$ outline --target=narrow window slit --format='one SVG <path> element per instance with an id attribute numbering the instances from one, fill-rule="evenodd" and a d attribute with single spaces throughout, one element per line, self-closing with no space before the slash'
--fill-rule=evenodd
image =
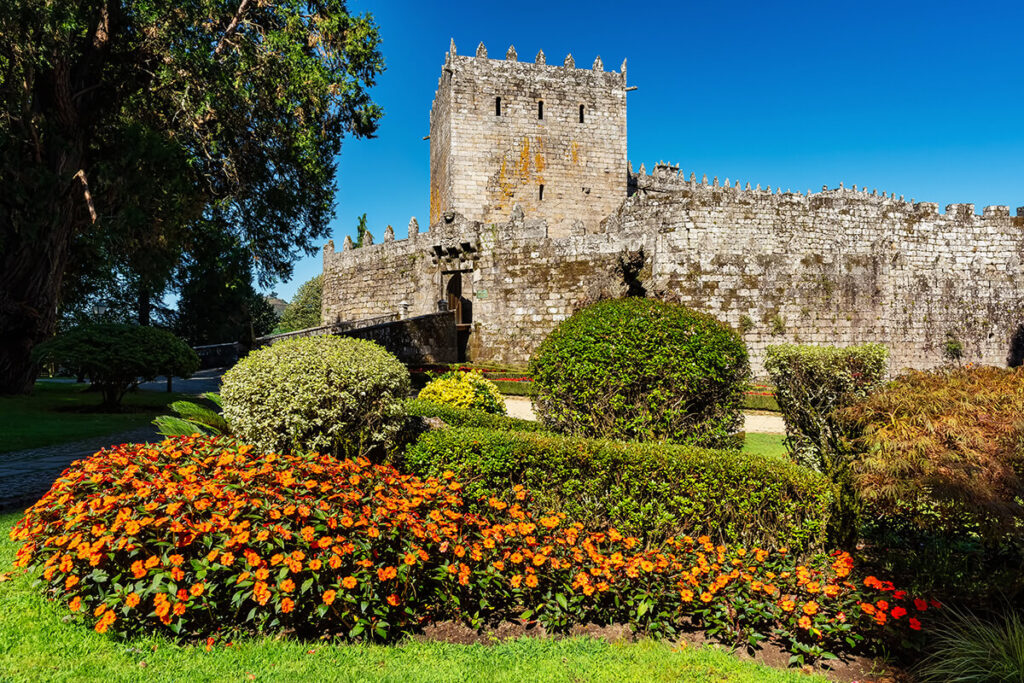
<path id="1" fill-rule="evenodd" d="M 585 119 L 585 105 L 580 104 L 579 109 L 579 123 L 584 123 Z"/>
<path id="2" fill-rule="evenodd" d="M 544 185 L 540 183 L 539 188 L 539 196 L 538 200 L 541 201 L 543 200 L 544 190 Z"/>
<path id="3" fill-rule="evenodd" d="M 496 97 L 495 102 L 495 116 L 501 116 L 501 97 Z"/>
<path id="4" fill-rule="evenodd" d="M 543 113 L 543 101 L 538 101 L 538 119 L 542 119 L 544 118 Z"/>

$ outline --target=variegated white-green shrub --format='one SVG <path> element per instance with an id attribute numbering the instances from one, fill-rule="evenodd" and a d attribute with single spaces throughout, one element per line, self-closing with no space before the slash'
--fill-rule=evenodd
<path id="1" fill-rule="evenodd" d="M 309 337 L 281 342 L 252 352 L 224 375 L 221 390 L 224 417 L 231 426 L 233 435 L 266 451 L 285 452 L 317 451 L 340 457 L 368 456 L 387 445 L 399 431 L 406 417 L 404 402 L 411 388 L 408 370 L 395 357 L 373 342 L 339 337 Z"/>

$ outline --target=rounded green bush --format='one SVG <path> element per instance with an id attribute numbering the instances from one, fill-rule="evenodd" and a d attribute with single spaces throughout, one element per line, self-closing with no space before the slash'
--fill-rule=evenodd
<path id="1" fill-rule="evenodd" d="M 419 399 L 457 408 L 479 410 L 492 414 L 505 415 L 506 411 L 504 399 L 496 385 L 477 372 L 469 372 L 451 371 L 431 380 L 418 394 Z"/>
<path id="2" fill-rule="evenodd" d="M 557 432 L 573 435 L 642 441 L 658 441 L 716 447 L 734 446 L 742 423 L 741 403 L 749 374 L 748 353 L 739 334 L 713 317 L 678 305 L 647 299 L 632 298 L 603 301 L 581 310 L 560 324 L 539 346 L 530 364 L 537 392 L 533 405 L 542 422 Z"/>
<path id="3" fill-rule="evenodd" d="M 340 457 L 368 456 L 380 451 L 399 431 L 406 416 L 404 401 L 411 387 L 408 371 L 395 357 L 373 342 L 346 338 L 321 336 L 289 340 L 253 351 L 224 375 L 221 390 L 224 417 L 231 426 L 233 434 L 265 451 L 284 452 L 318 451 Z"/>

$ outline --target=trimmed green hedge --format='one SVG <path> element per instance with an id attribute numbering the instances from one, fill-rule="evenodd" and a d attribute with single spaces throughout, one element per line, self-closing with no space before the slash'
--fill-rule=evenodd
<path id="1" fill-rule="evenodd" d="M 418 399 L 410 399 L 405 402 L 407 414 L 412 417 L 436 417 L 453 427 L 476 427 L 507 431 L 523 431 L 546 432 L 543 426 L 537 422 L 500 415 L 490 414 L 483 411 L 446 406 L 429 401 Z"/>
<path id="2" fill-rule="evenodd" d="M 738 436 L 743 424 L 741 405 L 750 372 L 747 349 L 738 333 L 714 317 L 679 305 L 650 299 L 629 298 L 601 301 L 578 311 L 557 326 L 534 351 L 530 368 L 537 390 L 534 406 L 539 419 L 554 431 L 573 436 L 661 442 L 719 448 L 742 445 Z"/>
<path id="3" fill-rule="evenodd" d="M 403 455 L 405 469 L 416 474 L 438 476 L 451 469 L 466 486 L 467 500 L 490 496 L 505 497 L 514 485 L 523 485 L 536 497 L 540 508 L 559 511 L 587 525 L 608 525 L 651 542 L 679 534 L 708 534 L 716 542 L 735 542 L 766 547 L 787 547 L 800 553 L 827 547 L 836 491 L 823 475 L 790 463 L 744 453 L 660 444 L 646 444 L 564 437 L 540 433 L 506 432 L 483 429 L 449 429 L 426 432 Z"/>

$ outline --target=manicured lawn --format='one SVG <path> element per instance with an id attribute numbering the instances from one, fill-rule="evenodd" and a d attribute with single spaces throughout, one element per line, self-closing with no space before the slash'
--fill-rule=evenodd
<path id="1" fill-rule="evenodd" d="M 778 434 L 769 434 L 753 433 L 747 432 L 744 444 L 742 451 L 750 453 L 754 453 L 770 457 L 788 458 L 787 454 L 783 441 L 786 435 Z"/>
<path id="2" fill-rule="evenodd" d="M 15 571 L 8 582 L 0 582 L 0 681 L 19 681 L 247 681 L 657 681 L 820 682 L 824 679 L 743 662 L 716 648 L 675 648 L 671 644 L 647 641 L 631 644 L 611 644 L 588 638 L 559 640 L 525 638 L 489 646 L 410 642 L 395 647 L 310 643 L 268 638 L 245 640 L 207 652 L 203 646 L 180 646 L 159 638 L 145 638 L 119 643 L 76 622 L 67 610 L 47 602 L 32 586 L 28 575 Z M 0 515 L 0 572 L 10 570 L 15 548 L 7 535 L 18 514 Z"/>
<path id="3" fill-rule="evenodd" d="M 188 398 L 185 394 L 160 392 L 134 392 L 127 395 L 124 400 L 127 413 L 111 413 L 88 412 L 88 407 L 99 405 L 101 398 L 98 392 L 83 392 L 86 385 L 62 383 L 38 382 L 31 396 L 0 397 L 0 452 L 39 447 L 124 431 L 147 425 L 158 415 L 168 412 L 166 407 L 171 401 Z"/>

